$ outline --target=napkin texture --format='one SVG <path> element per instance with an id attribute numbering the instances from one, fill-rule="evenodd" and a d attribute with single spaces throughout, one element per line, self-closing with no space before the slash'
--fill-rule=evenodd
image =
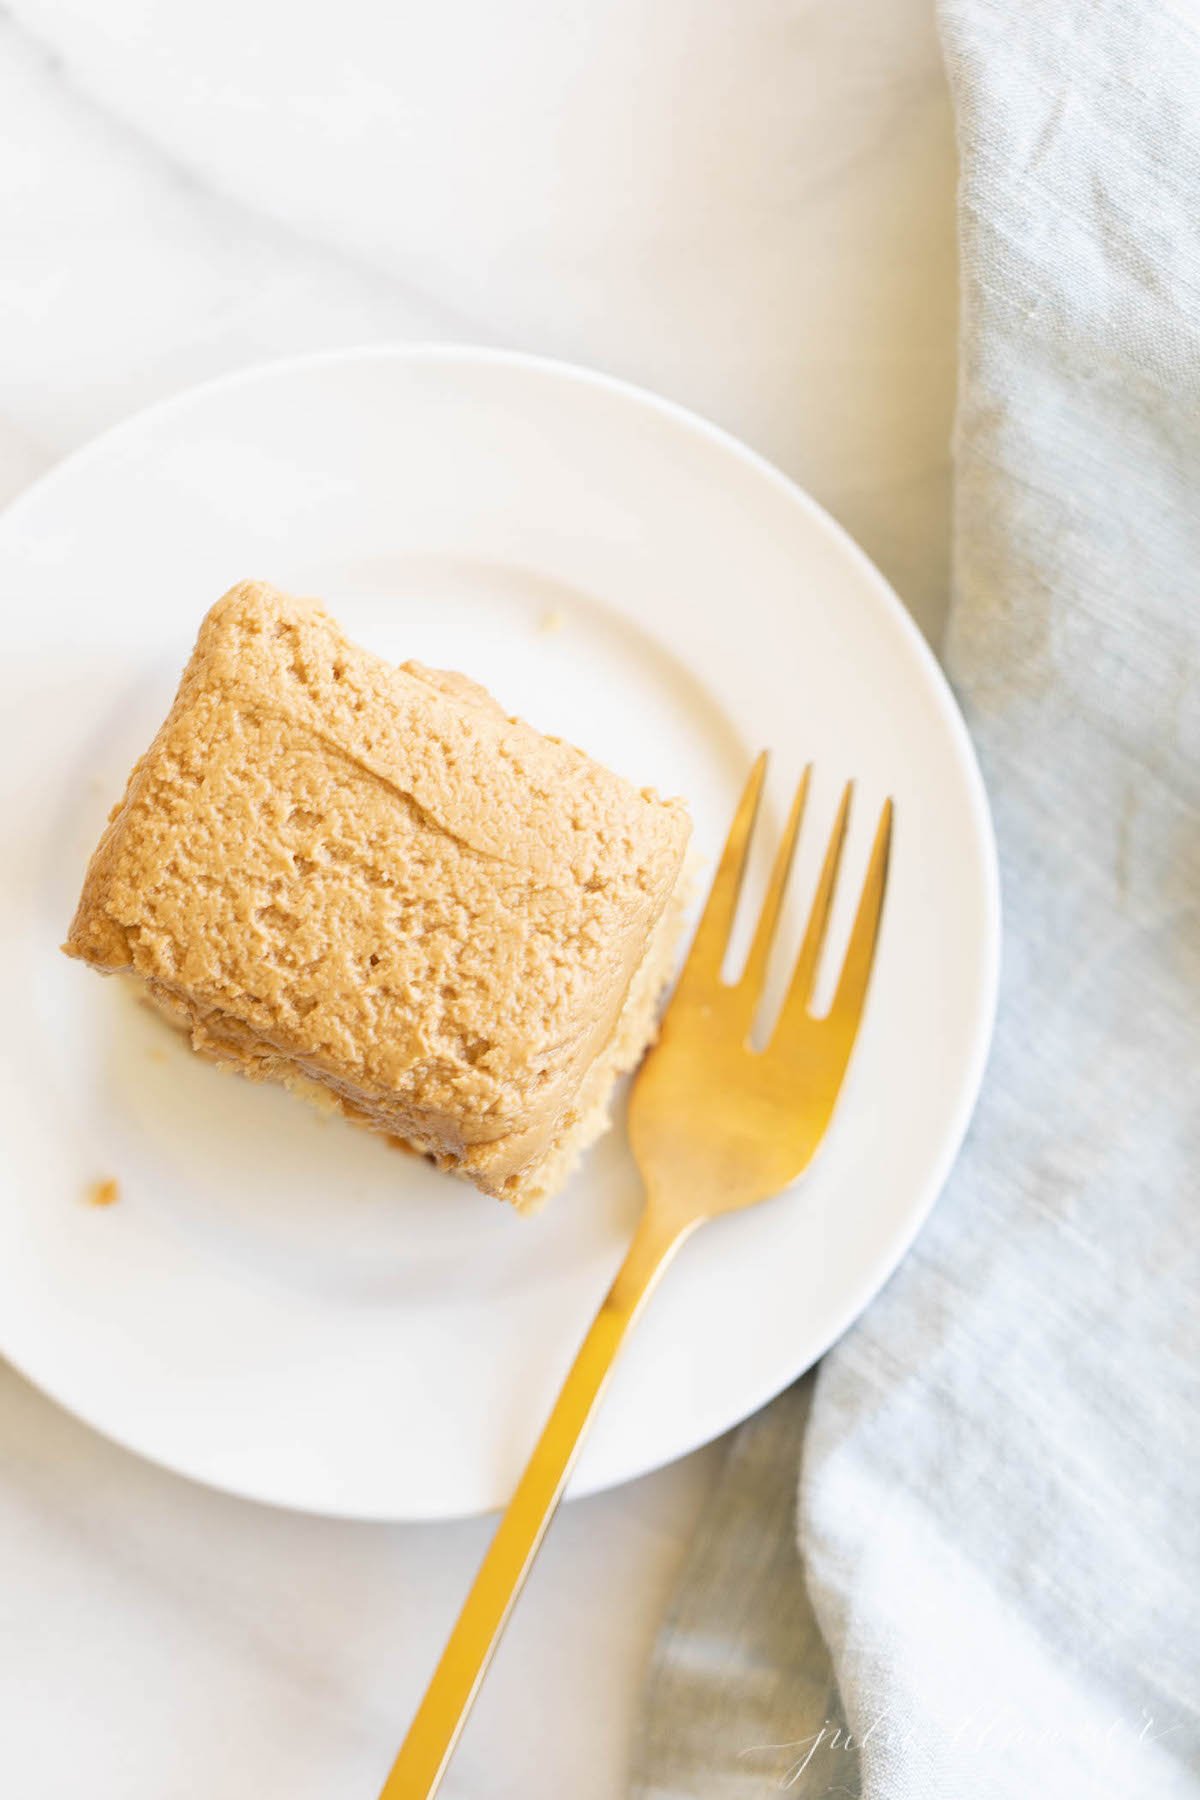
<path id="1" fill-rule="evenodd" d="M 1196 1600 L 1200 1592 L 1200 1288 L 1197 1259 L 1200 1136 L 1200 14 L 1164 0 L 942 0 L 940 22 L 960 145 L 961 371 L 956 443 L 955 593 L 946 657 L 984 765 L 999 836 L 1007 922 L 1001 1008 L 983 1098 L 958 1168 L 916 1248 L 876 1304 L 811 1377 L 741 1431 L 708 1509 L 652 1662 L 632 1790 L 641 1798 L 859 1795 L 875 1800 L 1158 1800 L 1200 1793 Z M 791 1539 L 790 1491 L 802 1437 L 798 1519 L 803 1575 Z"/>

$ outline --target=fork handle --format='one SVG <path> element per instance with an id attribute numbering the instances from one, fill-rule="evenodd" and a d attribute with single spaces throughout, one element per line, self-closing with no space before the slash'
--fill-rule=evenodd
<path id="1" fill-rule="evenodd" d="M 380 1796 L 380 1800 L 426 1800 L 436 1792 L 504 1628 L 555 1511 L 622 1344 L 666 1266 L 690 1228 L 658 1222 L 647 1207 L 624 1260 L 577 1355 L 536 1446 L 496 1532 Z"/>

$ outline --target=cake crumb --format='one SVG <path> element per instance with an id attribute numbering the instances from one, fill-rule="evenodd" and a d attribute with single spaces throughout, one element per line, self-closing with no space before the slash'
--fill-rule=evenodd
<path id="1" fill-rule="evenodd" d="M 121 1196 L 117 1180 L 111 1177 L 94 1182 L 87 1191 L 90 1204 L 99 1207 L 106 1207 L 115 1204 Z"/>
<path id="2" fill-rule="evenodd" d="M 539 620 L 538 630 L 542 635 L 554 635 L 562 630 L 566 622 L 565 614 L 559 609 L 553 608 L 543 612 Z"/>
<path id="3" fill-rule="evenodd" d="M 157 1046 L 147 1047 L 145 1052 L 147 1059 L 157 1064 L 163 1064 L 167 1062 L 168 1058 L 165 1050 Z"/>

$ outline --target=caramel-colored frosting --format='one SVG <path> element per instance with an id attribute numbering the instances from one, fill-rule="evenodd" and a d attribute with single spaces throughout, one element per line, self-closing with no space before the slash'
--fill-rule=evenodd
<path id="1" fill-rule="evenodd" d="M 350 643 L 322 607 L 258 583 L 240 584 L 209 611 L 167 720 L 134 771 L 91 862 L 65 950 L 106 972 L 129 971 L 190 1028 L 194 1047 L 250 1074 L 323 1089 L 349 1116 L 404 1139 L 487 1189 L 522 1202 L 537 1189 L 536 1167 L 557 1151 L 590 1070 L 622 1041 L 627 1063 L 645 1043 L 665 959 L 659 925 L 676 882 L 690 829 L 684 805 L 635 788 L 576 749 L 509 717 L 483 689 L 460 675 L 390 664 Z M 653 937 L 656 967 L 638 984 L 638 1021 L 621 1016 Z"/>

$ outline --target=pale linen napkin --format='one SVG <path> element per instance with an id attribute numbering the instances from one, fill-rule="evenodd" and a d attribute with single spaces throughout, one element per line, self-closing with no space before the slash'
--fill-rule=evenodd
<path id="1" fill-rule="evenodd" d="M 1006 895 L 1006 963 L 996 1041 L 978 1116 L 957 1170 L 919 1244 L 883 1295 L 808 1381 L 743 1429 L 734 1446 L 653 1657 L 632 1788 L 641 1799 L 864 1794 L 871 1800 L 1149 1800 L 1200 1792 L 1196 1605 L 1200 1592 L 1200 1287 L 1196 1284 L 1200 1138 L 1200 22 L 1190 7 L 1149 0 L 942 0 L 940 24 L 958 118 L 963 319 L 958 429 L 955 603 L 946 658 L 977 742 L 995 810 Z M 803 1436 L 798 1532 L 808 1597 L 792 1538 L 794 1474 Z"/>

